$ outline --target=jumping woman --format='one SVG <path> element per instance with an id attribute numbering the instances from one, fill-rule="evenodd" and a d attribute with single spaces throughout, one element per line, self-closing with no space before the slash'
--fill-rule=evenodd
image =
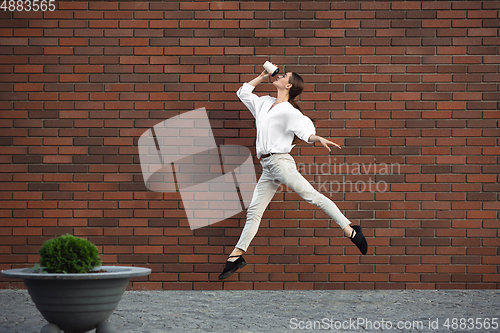
<path id="1" fill-rule="evenodd" d="M 358 248 L 363 255 L 367 252 L 367 243 L 360 226 L 355 225 L 351 226 L 349 221 L 332 201 L 315 189 L 298 171 L 294 160 L 289 153 L 294 146 L 292 143 L 295 136 L 308 143 L 320 142 L 324 147 L 331 151 L 329 144 L 342 149 L 339 145 L 319 136 L 315 135 L 316 131 L 312 120 L 304 115 L 294 99 L 303 91 L 304 81 L 298 74 L 290 72 L 279 76 L 273 83 L 277 90 L 277 98 L 269 96 L 259 97 L 252 92 L 256 86 L 269 76 L 265 70 L 259 76 L 239 88 L 237 95 L 255 118 L 257 131 L 256 146 L 257 157 L 262 165 L 262 174 L 255 188 L 251 202 L 247 210 L 247 217 L 245 225 L 239 240 L 234 249 L 229 256 L 223 271 L 219 276 L 219 280 L 226 279 L 238 269 L 244 267 L 246 263 L 242 256 L 246 251 L 258 230 L 263 213 L 270 202 L 281 183 L 285 184 L 308 202 L 320 208 L 332 218 L 343 230 L 344 236 L 348 237 Z"/>

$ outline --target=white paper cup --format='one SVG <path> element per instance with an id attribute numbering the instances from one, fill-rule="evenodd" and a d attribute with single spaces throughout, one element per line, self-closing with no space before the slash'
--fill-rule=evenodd
<path id="1" fill-rule="evenodd" d="M 279 68 L 274 65 L 268 61 L 266 61 L 263 65 L 264 69 L 273 77 L 277 74 L 279 73 Z"/>

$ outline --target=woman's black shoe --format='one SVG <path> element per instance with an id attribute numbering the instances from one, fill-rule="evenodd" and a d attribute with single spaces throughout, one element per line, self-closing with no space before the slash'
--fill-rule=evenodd
<path id="1" fill-rule="evenodd" d="M 233 274 L 236 270 L 245 266 L 246 264 L 245 260 L 243 259 L 242 255 L 237 255 L 239 256 L 229 256 L 229 258 L 234 257 L 239 257 L 238 259 L 233 262 L 228 260 L 223 271 L 219 276 L 219 280 L 222 280 L 227 278 Z"/>
<path id="2" fill-rule="evenodd" d="M 367 252 L 367 249 L 368 245 L 365 236 L 363 235 L 361 226 L 355 225 L 354 225 L 350 227 L 354 228 L 355 234 L 353 238 L 352 235 L 349 238 L 357 247 L 364 256 Z"/>

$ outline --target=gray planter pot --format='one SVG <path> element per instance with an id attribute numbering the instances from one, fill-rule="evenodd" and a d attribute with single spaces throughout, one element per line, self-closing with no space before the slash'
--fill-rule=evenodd
<path id="1" fill-rule="evenodd" d="M 14 269 L 0 271 L 3 276 L 11 278 L 23 279 L 30 295 L 37 308 L 49 323 L 42 329 L 41 333 L 59 333 L 61 329 L 66 333 L 84 333 L 96 328 L 96 333 L 111 333 L 116 331 L 109 322 L 105 322 L 116 308 L 131 277 L 145 276 L 151 274 L 151 269 L 139 267 L 116 266 L 95 267 L 95 272 L 101 269 L 107 272 L 99 273 L 77 274 L 48 274 L 34 273 L 29 269 Z"/>

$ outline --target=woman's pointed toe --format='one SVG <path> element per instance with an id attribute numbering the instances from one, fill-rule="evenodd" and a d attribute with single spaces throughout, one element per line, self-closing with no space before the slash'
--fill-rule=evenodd
<path id="1" fill-rule="evenodd" d="M 357 225 L 353 225 L 352 228 L 353 228 L 355 232 L 354 237 L 351 235 L 350 239 L 352 243 L 354 243 L 362 254 L 365 255 L 367 252 L 368 245 L 365 236 L 363 235 L 361 226 Z"/>
<path id="2" fill-rule="evenodd" d="M 240 256 L 229 256 L 232 257 L 237 257 L 239 258 L 234 261 L 226 261 L 226 263 L 225 267 L 223 271 L 219 276 L 219 280 L 222 280 L 227 278 L 233 274 L 236 270 L 245 266 L 246 266 L 246 263 L 242 255 L 238 255 Z"/>

